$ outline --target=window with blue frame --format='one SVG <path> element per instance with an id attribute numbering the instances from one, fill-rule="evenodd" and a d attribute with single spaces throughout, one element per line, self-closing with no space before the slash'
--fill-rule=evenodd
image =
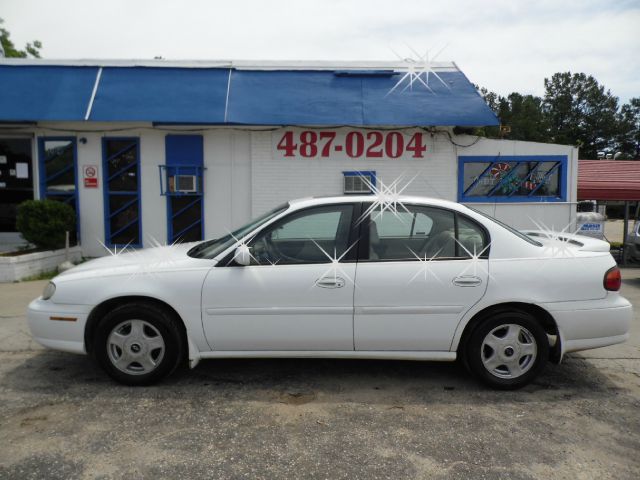
<path id="1" fill-rule="evenodd" d="M 459 188 L 458 199 L 462 202 L 529 202 L 566 201 L 567 187 L 567 156 L 558 156 L 540 155 L 524 156 L 459 156 Z"/>
<path id="2" fill-rule="evenodd" d="M 343 193 L 348 194 L 362 194 L 371 193 L 376 185 L 376 171 L 344 171 L 343 174 L 344 180 Z"/>
<path id="3" fill-rule="evenodd" d="M 165 139 L 166 165 L 160 165 L 160 178 L 161 194 L 167 196 L 167 221 L 168 243 L 190 242 L 202 240 L 204 233 L 203 210 L 203 139 L 202 135 L 167 135 Z"/>
<path id="4" fill-rule="evenodd" d="M 103 138 L 103 172 L 104 180 L 105 229 L 106 245 L 111 246 L 142 246 L 141 236 L 140 179 L 140 151 L 138 138 Z"/>
<path id="5" fill-rule="evenodd" d="M 59 201 L 72 207 L 76 214 L 77 224 L 76 232 L 70 232 L 71 242 L 76 243 L 79 233 L 79 210 L 77 190 L 77 149 L 75 137 L 40 137 L 38 141 L 39 159 L 39 176 L 40 198 Z"/>

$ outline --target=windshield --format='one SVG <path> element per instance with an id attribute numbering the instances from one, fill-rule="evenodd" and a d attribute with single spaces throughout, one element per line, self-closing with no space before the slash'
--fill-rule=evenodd
<path id="1" fill-rule="evenodd" d="M 525 234 L 504 223 L 489 215 L 481 211 L 471 207 L 466 206 L 471 210 L 481 215 L 497 224 L 506 229 L 520 238 L 536 246 L 542 246 L 542 244 Z"/>
<path id="2" fill-rule="evenodd" d="M 290 206 L 287 204 L 278 206 L 274 209 L 255 219 L 249 223 L 225 236 L 216 239 L 205 241 L 197 245 L 186 253 L 193 258 L 205 258 L 210 259 L 215 257 L 231 246 L 235 242 L 243 237 L 248 233 L 257 228 L 284 211 Z"/>

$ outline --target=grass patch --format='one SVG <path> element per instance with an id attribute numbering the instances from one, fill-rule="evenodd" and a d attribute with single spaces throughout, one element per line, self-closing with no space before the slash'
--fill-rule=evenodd
<path id="1" fill-rule="evenodd" d="M 20 282 L 28 281 L 49 280 L 56 276 L 58 273 L 57 269 L 56 269 L 48 271 L 42 273 L 26 277 L 19 281 L 22 281 Z"/>
<path id="2" fill-rule="evenodd" d="M 19 246 L 16 250 L 0 253 L 0 256 L 5 257 L 10 257 L 45 251 L 45 249 L 37 248 L 30 245 Z"/>

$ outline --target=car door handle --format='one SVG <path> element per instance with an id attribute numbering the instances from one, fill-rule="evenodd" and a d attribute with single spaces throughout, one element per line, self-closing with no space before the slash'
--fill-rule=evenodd
<path id="1" fill-rule="evenodd" d="M 462 287 L 471 287 L 478 286 L 482 284 L 482 279 L 476 276 L 460 276 L 453 279 L 454 285 Z"/>
<path id="2" fill-rule="evenodd" d="M 323 288 L 340 288 L 344 287 L 345 283 L 344 279 L 340 277 L 322 277 L 316 281 L 316 286 Z"/>

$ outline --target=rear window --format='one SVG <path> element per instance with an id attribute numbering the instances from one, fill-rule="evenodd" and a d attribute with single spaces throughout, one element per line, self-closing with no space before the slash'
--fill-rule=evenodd
<path id="1" fill-rule="evenodd" d="M 533 245 L 540 247 L 544 246 L 543 245 L 529 236 L 500 221 L 493 217 L 479 210 L 470 207 L 466 207 L 473 211 L 492 221 L 502 227 L 506 229 L 515 235 Z"/>

